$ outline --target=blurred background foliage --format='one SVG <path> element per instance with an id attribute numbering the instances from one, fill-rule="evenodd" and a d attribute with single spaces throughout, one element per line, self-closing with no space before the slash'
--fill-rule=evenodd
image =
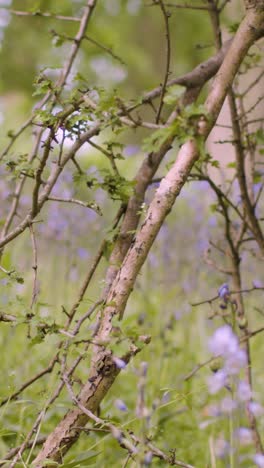
<path id="1" fill-rule="evenodd" d="M 227 278 L 204 264 L 203 253 L 211 237 L 215 240 L 223 238 L 221 219 L 213 208 L 215 200 L 206 183 L 191 183 L 185 187 L 173 211 L 164 225 L 141 273 L 129 303 L 122 327 L 126 330 L 140 329 L 140 334 L 151 334 L 152 341 L 119 377 L 101 407 L 101 417 L 108 417 L 141 434 L 143 423 L 135 415 L 139 365 L 142 360 L 149 363 L 146 391 L 146 403 L 150 411 L 149 432 L 156 444 L 166 451 L 176 448 L 177 457 L 199 468 L 210 466 L 210 438 L 228 437 L 228 420 L 216 419 L 202 430 L 200 425 L 207 416 L 206 407 L 215 398 L 209 395 L 206 383 L 210 370 L 206 367 L 192 379 L 185 381 L 184 377 L 198 364 L 208 359 L 207 340 L 216 324 L 220 325 L 221 319 L 209 320 L 210 309 L 208 305 L 192 308 L 190 304 L 216 295 L 218 288 Z M 102 208 L 104 217 L 82 207 L 51 203 L 42 211 L 37 229 L 39 297 L 35 306 L 36 322 L 32 321 L 31 339 L 27 338 L 27 326 L 22 323 L 17 326 L 1 323 L 0 345 L 1 361 L 0 395 L 4 398 L 12 393 L 24 382 L 48 365 L 61 338 L 56 332 L 44 334 L 39 327 L 41 317 L 46 324 L 59 328 L 64 322 L 63 306 L 67 311 L 75 299 L 82 280 L 102 238 L 113 238 L 109 228 L 119 203 L 109 200 L 102 188 L 92 192 L 85 186 L 75 186 L 73 181 L 74 167 L 69 167 L 63 174 L 56 188 L 57 195 L 72 196 L 78 193 L 85 201 L 93 198 Z M 0 14 L 0 91 L 1 147 L 8 141 L 7 132 L 16 129 L 28 116 L 39 97 L 33 97 L 35 79 L 41 70 L 54 80 L 57 76 L 69 51 L 70 43 L 67 39 L 74 37 L 79 23 L 36 16 L 38 11 L 78 17 L 84 2 L 63 0 L 2 0 Z M 118 94 L 127 100 L 136 98 L 162 82 L 165 64 L 164 46 L 165 42 L 164 23 L 159 8 L 141 0 L 102 0 L 96 7 L 87 35 L 113 51 L 115 58 L 89 41 L 85 41 L 74 66 L 70 88 L 75 86 L 74 77 L 79 72 L 91 86 L 102 86 L 108 89 L 118 89 Z M 175 77 L 188 71 L 214 53 L 213 38 L 208 14 L 202 10 L 172 9 L 170 21 L 172 48 L 171 76 Z M 34 419 L 58 384 L 58 375 L 54 372 L 30 386 L 17 400 L 5 404 L 0 410 L 0 460 L 10 448 L 21 444 Z M 14 283 L 1 274 L 1 308 L 20 317 L 21 323 L 29 310 L 33 277 L 30 235 L 26 232 L 6 248 L 2 266 L 7 269 L 15 268 L 24 279 L 23 284 Z M 103 432 L 91 432 L 87 438 L 85 433 L 65 458 L 65 465 L 79 456 L 92 459 L 84 461 L 81 466 L 123 467 L 126 457 L 116 441 Z M 142 136 L 129 129 L 121 137 L 124 159 L 117 163 L 123 175 L 132 179 L 144 156 L 138 146 Z M 48 434 L 72 404 L 66 390 L 48 411 L 41 435 Z M 86 147 L 80 152 L 78 160 L 89 174 L 98 174 L 108 166 L 103 157 L 94 149 Z M 96 300 L 104 285 L 103 281 L 108 255 L 105 251 L 105 257 L 94 278 L 79 311 L 79 316 Z M 262 382 L 259 369 L 262 365 L 263 341 L 259 335 L 253 340 L 254 382 L 259 400 L 263 402 Z M 253 280 L 259 280 L 261 272 L 254 259 L 245 251 L 242 260 L 244 285 L 250 286 Z M 224 31 L 243 16 L 242 2 L 232 0 L 223 14 Z M 3 222 L 9 204 L 13 181 L 6 178 L 6 174 L 0 173 L 1 217 Z M 253 307 L 264 299 L 261 291 L 257 296 L 246 297 L 250 326 L 254 330 L 261 322 L 261 316 Z M 28 153 L 32 138 L 26 132 L 14 147 L 13 155 Z M 76 392 L 89 373 L 85 360 L 78 369 L 74 388 Z M 30 181 L 23 197 L 20 217 L 29 206 Z M 167 156 L 159 171 L 160 175 L 164 173 L 167 164 L 173 159 L 175 148 Z M 9 10 L 32 11 L 35 16 L 17 16 Z M 125 402 L 128 411 L 122 412 L 114 403 L 120 398 Z M 150 187 L 146 200 L 151 199 L 155 187 Z M 246 456 L 240 467 L 251 467 Z M 224 457 L 216 467 L 228 466 Z M 71 358 L 78 356 L 78 348 L 73 348 Z M 152 466 L 165 466 L 163 462 L 155 460 Z M 88 324 L 82 332 L 84 336 L 92 325 Z M 141 115 L 148 116 L 152 109 L 146 109 Z M 201 5 L 201 0 L 193 0 L 192 5 Z M 65 39 L 59 41 L 61 33 Z"/>

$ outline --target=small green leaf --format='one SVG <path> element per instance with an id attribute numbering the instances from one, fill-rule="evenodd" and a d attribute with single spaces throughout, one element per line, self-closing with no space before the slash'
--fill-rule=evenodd
<path id="1" fill-rule="evenodd" d="M 212 204 L 210 205 L 210 209 L 212 212 L 216 212 L 218 209 L 218 204 L 214 203 L 216 204 Z"/>
<path id="2" fill-rule="evenodd" d="M 83 453 L 73 460 L 71 460 L 61 465 L 63 468 L 72 468 L 85 467 L 94 464 L 95 460 L 95 458 L 102 452 L 93 453 L 95 452 L 83 452 Z"/>
<path id="3" fill-rule="evenodd" d="M 185 90 L 185 87 L 181 86 L 176 84 L 176 85 L 171 86 L 166 94 L 163 99 L 164 103 L 170 105 L 176 103 L 183 94 Z"/>
<path id="4" fill-rule="evenodd" d="M 256 171 L 255 171 L 253 179 L 254 184 L 256 184 L 260 182 L 261 182 L 262 178 L 262 174 L 260 172 Z"/>

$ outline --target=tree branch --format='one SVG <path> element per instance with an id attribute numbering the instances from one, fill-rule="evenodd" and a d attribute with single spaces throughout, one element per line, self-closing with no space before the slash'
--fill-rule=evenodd
<path id="1" fill-rule="evenodd" d="M 199 156 L 199 149 L 195 139 L 189 139 L 181 148 L 174 164 L 162 181 L 151 203 L 144 222 L 129 249 L 121 267 L 113 282 L 108 294 L 105 307 L 102 312 L 99 329 L 95 338 L 101 343 L 108 339 L 112 329 L 112 318 L 117 315 L 122 317 L 126 304 L 134 285 L 137 276 L 157 235 L 164 220 L 170 211 L 195 162 Z M 217 118 L 228 90 L 241 63 L 249 48 L 259 36 L 259 30 L 264 17 L 264 9 L 261 14 L 250 11 L 242 22 L 224 60 L 217 76 L 214 81 L 206 103 L 206 108 L 210 116 L 207 122 L 202 119 L 198 130 L 199 138 L 205 139 L 210 132 Z M 94 413 L 98 406 L 117 376 L 119 372 L 111 366 L 111 352 L 101 346 L 95 346 L 93 351 L 92 364 L 89 381 L 85 384 L 79 396 L 80 400 L 85 407 Z M 60 462 L 62 454 L 66 452 L 79 436 L 80 431 L 73 428 L 77 426 L 80 427 L 86 423 L 87 417 L 76 409 L 69 412 L 49 437 L 35 461 L 37 467 L 42 466 L 42 462 L 46 457 Z M 105 373 L 106 368 L 110 371 Z"/>

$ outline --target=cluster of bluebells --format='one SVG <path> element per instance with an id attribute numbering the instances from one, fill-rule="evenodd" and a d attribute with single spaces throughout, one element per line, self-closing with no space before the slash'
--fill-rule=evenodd
<path id="1" fill-rule="evenodd" d="M 245 368 L 247 364 L 247 357 L 245 351 L 240 348 L 238 338 L 234 333 L 232 329 L 229 325 L 224 325 L 217 329 L 209 341 L 209 349 L 214 356 L 221 356 L 223 359 L 223 364 L 222 368 L 216 371 L 208 380 L 208 385 L 210 393 L 214 394 L 224 387 L 228 387 L 229 383 L 229 377 L 234 376 L 239 374 L 241 370 Z"/>
<path id="2" fill-rule="evenodd" d="M 215 417 L 223 417 L 232 413 L 242 405 L 246 404 L 248 409 L 255 418 L 264 414 L 264 410 L 260 404 L 252 400 L 253 396 L 252 391 L 248 383 L 240 378 L 241 371 L 246 369 L 248 364 L 245 350 L 240 347 L 238 338 L 229 325 L 225 324 L 216 330 L 209 340 L 209 350 L 215 357 L 220 359 L 221 365 L 216 367 L 213 373 L 208 379 L 208 389 L 210 394 L 217 394 L 221 389 L 226 389 L 226 396 L 216 404 L 210 405 L 207 409 L 207 415 Z M 252 444 L 253 440 L 253 435 L 251 430 L 245 427 L 239 427 L 234 434 L 239 445 L 244 446 Z M 224 284 L 219 290 L 219 297 L 224 300 L 229 300 L 230 293 L 228 285 Z M 253 459 L 257 466 L 264 468 L 264 455 L 256 454 Z M 220 456 L 225 456 L 228 449 L 228 443 L 223 444 L 219 444 L 226 449 L 222 451 Z M 207 423 L 202 426 L 207 427 Z"/>

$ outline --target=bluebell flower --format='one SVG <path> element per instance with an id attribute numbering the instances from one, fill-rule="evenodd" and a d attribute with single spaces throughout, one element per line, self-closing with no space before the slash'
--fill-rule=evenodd
<path id="1" fill-rule="evenodd" d="M 263 288 L 264 286 L 263 287 L 263 282 L 257 279 L 256 279 L 252 281 L 253 287 L 258 288 Z"/>
<path id="2" fill-rule="evenodd" d="M 210 404 L 205 407 L 203 411 L 204 415 L 209 416 L 215 418 L 220 416 L 221 414 L 220 408 L 218 404 Z"/>
<path id="3" fill-rule="evenodd" d="M 236 432 L 236 436 L 238 439 L 240 444 L 243 445 L 248 445 L 252 443 L 253 439 L 252 435 L 252 431 L 250 429 L 243 427 L 239 427 Z"/>
<path id="4" fill-rule="evenodd" d="M 116 399 L 115 401 L 115 405 L 118 410 L 125 412 L 128 410 L 126 405 L 123 400 L 119 399 Z"/>
<path id="5" fill-rule="evenodd" d="M 223 283 L 225 284 L 222 284 L 218 290 L 218 293 L 219 297 L 225 300 L 227 299 L 230 294 L 230 292 L 229 287 L 227 283 Z"/>
<path id="6" fill-rule="evenodd" d="M 247 356 L 245 350 L 238 348 L 238 349 L 226 356 L 226 359 L 224 367 L 225 371 L 230 375 L 235 375 L 239 373 L 241 369 L 245 368 L 247 365 Z"/>
<path id="7" fill-rule="evenodd" d="M 113 357 L 113 362 L 115 363 L 116 367 L 120 369 L 124 369 L 126 366 L 127 365 L 125 361 L 120 358 L 116 357 Z"/>
<path id="8" fill-rule="evenodd" d="M 153 456 L 152 452 L 148 451 L 150 452 L 147 452 L 144 458 L 144 465 L 147 466 L 151 464 Z"/>
<path id="9" fill-rule="evenodd" d="M 237 397 L 239 401 L 248 401 L 251 399 L 252 395 L 252 391 L 248 383 L 244 381 L 239 381 L 237 387 Z"/>
<path id="10" fill-rule="evenodd" d="M 227 375 L 225 371 L 221 369 L 213 374 L 214 375 L 209 376 L 207 381 L 209 393 L 214 394 L 216 393 L 225 386 L 227 385 Z"/>
<path id="11" fill-rule="evenodd" d="M 259 468 L 264 468 L 264 455 L 260 454 L 256 454 L 253 458 L 253 460 L 257 466 Z"/>
<path id="12" fill-rule="evenodd" d="M 217 458 L 223 458 L 228 454 L 230 450 L 230 446 L 228 442 L 222 437 L 220 437 L 215 441 L 214 446 L 214 448 L 215 454 Z"/>
<path id="13" fill-rule="evenodd" d="M 77 254 L 80 258 L 84 260 L 88 259 L 90 255 L 89 252 L 86 248 L 80 247 L 77 250 Z"/>
<path id="14" fill-rule="evenodd" d="M 139 151 L 139 147 L 135 145 L 127 145 L 124 149 L 124 151 L 123 152 L 126 157 L 128 157 L 136 155 Z"/>
<path id="15" fill-rule="evenodd" d="M 209 349 L 215 356 L 220 355 L 227 356 L 231 355 L 239 350 L 239 343 L 238 338 L 233 332 L 232 328 L 228 325 L 223 325 L 217 329 L 209 340 Z"/>
<path id="16" fill-rule="evenodd" d="M 251 413 L 256 417 L 260 416 L 264 414 L 264 409 L 262 405 L 257 402 L 256 402 L 253 401 L 248 403 L 248 408 Z"/>
<path id="17" fill-rule="evenodd" d="M 232 397 L 228 396 L 224 398 L 223 398 L 221 402 L 221 409 L 222 413 L 227 413 L 229 414 L 233 412 L 237 407 L 238 406 L 237 403 Z"/>

